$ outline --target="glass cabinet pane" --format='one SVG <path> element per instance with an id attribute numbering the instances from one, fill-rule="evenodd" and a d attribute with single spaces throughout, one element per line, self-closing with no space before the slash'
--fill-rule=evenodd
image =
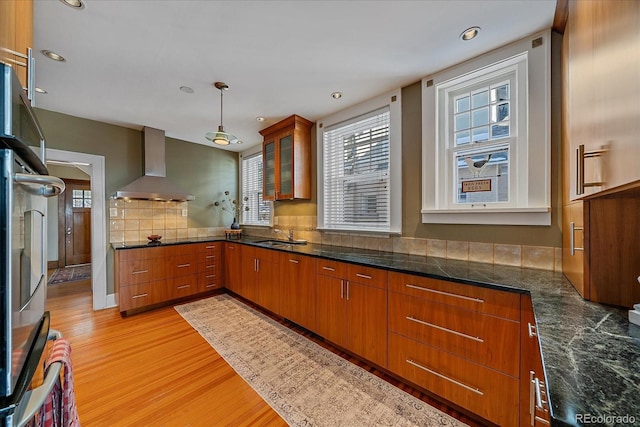
<path id="1" fill-rule="evenodd" d="M 265 198 L 275 198 L 275 141 L 271 142 L 265 143 L 264 148 L 264 194 Z"/>
<path id="2" fill-rule="evenodd" d="M 279 151 L 280 165 L 279 195 L 293 195 L 293 148 L 292 141 L 293 143 L 292 135 L 287 135 L 279 140 Z"/>

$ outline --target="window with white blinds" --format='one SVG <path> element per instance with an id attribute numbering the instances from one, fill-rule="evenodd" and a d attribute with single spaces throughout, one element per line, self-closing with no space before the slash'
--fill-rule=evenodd
<path id="1" fill-rule="evenodd" d="M 325 229 L 376 231 L 389 231 L 391 226 L 390 195 L 390 107 L 385 107 L 332 126 L 323 131 L 323 218 Z"/>
<path id="2" fill-rule="evenodd" d="M 263 165 L 262 152 L 252 155 L 244 156 L 241 165 L 242 174 L 241 209 L 241 222 L 245 225 L 264 225 L 269 226 L 271 223 L 271 203 L 262 199 L 263 185 Z"/>

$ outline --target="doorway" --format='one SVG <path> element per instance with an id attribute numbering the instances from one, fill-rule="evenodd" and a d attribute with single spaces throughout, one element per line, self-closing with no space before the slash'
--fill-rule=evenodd
<path id="1" fill-rule="evenodd" d="M 67 189 L 58 199 L 58 267 L 66 267 L 75 265 L 91 263 L 91 208 L 92 204 L 91 185 L 89 180 L 68 179 L 63 177 Z"/>

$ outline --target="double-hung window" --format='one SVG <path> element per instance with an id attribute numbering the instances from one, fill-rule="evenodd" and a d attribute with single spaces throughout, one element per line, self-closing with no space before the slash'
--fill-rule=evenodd
<path id="1" fill-rule="evenodd" d="M 272 206 L 271 202 L 263 200 L 263 164 L 262 151 L 254 154 L 243 155 L 241 163 L 241 179 L 242 185 L 240 209 L 241 209 L 241 222 L 245 225 L 262 225 L 267 226 L 271 225 L 271 214 Z"/>
<path id="2" fill-rule="evenodd" d="M 387 233 L 399 231 L 399 207 L 401 203 L 397 200 L 400 190 L 395 190 L 400 185 L 399 172 L 399 129 L 396 129 L 399 113 L 399 101 L 397 97 L 388 96 L 352 108 L 345 112 L 322 121 L 322 128 L 319 128 L 319 158 L 321 159 L 318 176 L 319 188 L 318 218 L 319 228 L 331 231 L 370 232 L 380 232 Z M 378 108 L 369 110 L 373 105 Z"/>
<path id="3" fill-rule="evenodd" d="M 423 79 L 423 203 L 422 214 L 424 223 L 550 225 L 550 41 L 549 34 L 545 33 L 532 40 L 526 39 L 430 77 Z"/>

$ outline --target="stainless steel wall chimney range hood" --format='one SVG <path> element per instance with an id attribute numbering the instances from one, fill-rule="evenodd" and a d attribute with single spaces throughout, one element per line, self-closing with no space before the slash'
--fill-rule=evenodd
<path id="1" fill-rule="evenodd" d="M 165 131 L 148 127 L 143 127 L 144 147 L 144 159 L 145 175 L 132 182 L 115 193 L 113 197 L 117 199 L 137 199 L 163 201 L 190 201 L 196 198 L 192 195 L 188 194 L 185 190 L 170 182 L 166 177 L 165 148 Z"/>

